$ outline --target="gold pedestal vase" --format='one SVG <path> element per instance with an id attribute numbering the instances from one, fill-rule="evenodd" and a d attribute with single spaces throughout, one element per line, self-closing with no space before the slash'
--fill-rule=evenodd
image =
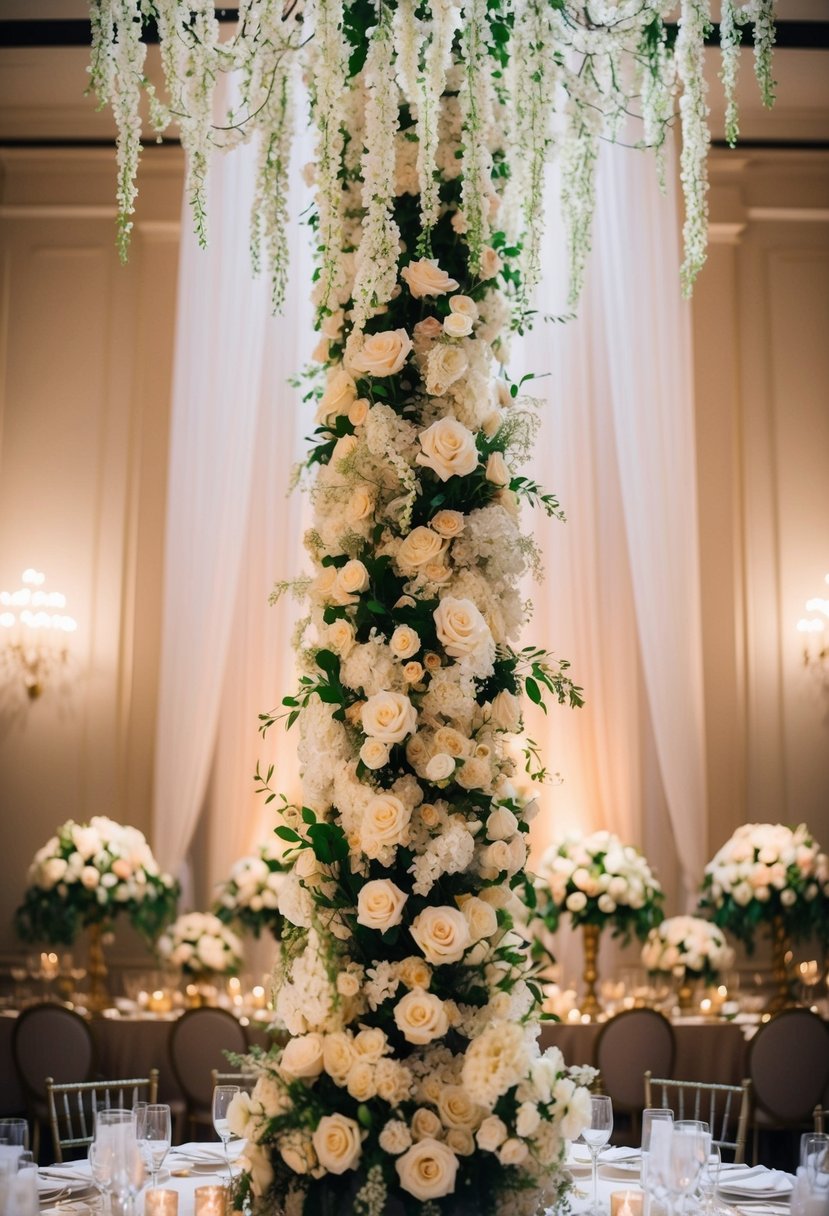
<path id="1" fill-rule="evenodd" d="M 89 990 L 87 1000 L 87 1006 L 90 1013 L 99 1015 L 110 1003 L 110 996 L 108 988 L 108 970 L 103 948 L 104 927 L 99 923 L 88 926 L 88 958 L 87 971 L 89 982 Z"/>
<path id="2" fill-rule="evenodd" d="M 584 955 L 584 964 L 583 979 L 585 992 L 581 1002 L 581 1012 L 589 1016 L 591 1020 L 595 1020 L 600 1010 L 600 1006 L 596 992 L 596 986 L 598 978 L 597 964 L 600 932 L 600 926 L 593 924 L 584 924 L 583 929 Z"/>
<path id="3" fill-rule="evenodd" d="M 772 969 L 774 991 L 768 1011 L 773 1014 L 778 1012 L 795 1004 L 792 997 L 786 962 L 786 954 L 789 948 L 789 941 L 784 918 L 780 915 L 775 915 L 771 923 Z"/>

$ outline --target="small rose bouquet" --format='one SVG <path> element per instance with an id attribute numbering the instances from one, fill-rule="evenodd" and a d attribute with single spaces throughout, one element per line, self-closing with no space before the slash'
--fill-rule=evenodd
<path id="1" fill-rule="evenodd" d="M 181 915 L 158 940 L 158 951 L 165 962 L 180 967 L 185 974 L 193 976 L 203 976 L 207 974 L 232 974 L 239 970 L 242 960 L 243 945 L 237 935 L 212 913 L 191 912 Z"/>
<path id="2" fill-rule="evenodd" d="M 701 888 L 700 907 L 710 911 L 716 924 L 733 932 L 750 950 L 757 927 L 778 917 L 782 918 L 788 937 L 805 937 L 814 932 L 825 940 L 829 934 L 829 861 L 804 823 L 793 829 L 781 824 L 744 824 L 739 827 L 706 867 Z"/>
<path id="3" fill-rule="evenodd" d="M 281 937 L 282 917 L 278 909 L 279 896 L 283 889 L 290 864 L 286 859 L 288 847 L 285 842 L 274 837 L 261 845 L 255 854 L 240 858 L 233 866 L 227 879 L 218 889 L 214 912 L 223 923 L 242 925 L 258 938 L 263 929 L 269 929 L 276 938 Z"/>
<path id="4" fill-rule="evenodd" d="M 574 926 L 595 925 L 601 928 L 608 924 L 613 925 L 614 935 L 635 936 L 642 940 L 662 918 L 661 906 L 664 896 L 660 885 L 644 856 L 632 846 L 623 844 L 618 837 L 606 831 L 598 831 L 588 836 L 570 835 L 547 851 L 541 859 L 538 878 L 539 912 L 549 929 L 555 933 L 563 914 L 568 913 Z"/>
<path id="5" fill-rule="evenodd" d="M 649 972 L 668 972 L 679 978 L 698 979 L 714 982 L 720 972 L 734 965 L 734 950 L 728 945 L 722 929 L 700 917 L 680 915 L 664 920 L 651 930 L 641 952 L 642 963 Z"/>
<path id="6" fill-rule="evenodd" d="M 162 873 L 143 834 L 136 828 L 121 825 L 106 817 L 97 815 L 87 823 L 66 822 L 36 854 L 28 872 L 28 887 L 15 917 L 17 935 L 23 940 L 71 945 L 81 930 L 89 926 L 106 924 L 124 914 L 148 942 L 153 942 L 174 915 L 179 892 L 177 882 L 168 874 Z"/>

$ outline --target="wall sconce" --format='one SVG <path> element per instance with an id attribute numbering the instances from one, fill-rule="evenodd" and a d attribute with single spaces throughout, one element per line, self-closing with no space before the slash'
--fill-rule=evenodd
<path id="1" fill-rule="evenodd" d="M 20 586 L 15 592 L 0 591 L 0 660 L 8 679 L 21 680 L 29 698 L 34 699 L 40 696 L 45 684 L 65 668 L 69 657 L 66 635 L 77 630 L 77 622 L 62 611 L 66 606 L 66 597 L 60 592 L 43 590 L 45 574 L 30 568 L 23 572 Z"/>
<path id="2" fill-rule="evenodd" d="M 824 678 L 829 678 L 829 645 L 826 638 L 826 623 L 829 619 L 829 598 L 814 597 L 805 602 L 806 611 L 812 615 L 799 621 L 797 627 L 798 631 L 803 635 L 803 654 L 804 666 L 823 673 Z M 829 573 L 825 577 L 825 583 L 829 585 Z"/>

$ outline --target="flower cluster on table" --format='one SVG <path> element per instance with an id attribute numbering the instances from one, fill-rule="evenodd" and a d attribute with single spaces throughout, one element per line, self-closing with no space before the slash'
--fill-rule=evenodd
<path id="1" fill-rule="evenodd" d="M 733 966 L 735 955 L 733 948 L 729 946 L 722 930 L 709 921 L 697 916 L 679 915 L 664 920 L 650 932 L 641 952 L 642 963 L 649 972 L 667 972 L 677 976 L 697 977 L 712 981 L 723 971 Z"/>
<path id="2" fill-rule="evenodd" d="M 150 943 L 174 915 L 179 892 L 177 881 L 161 871 L 143 834 L 135 827 L 123 826 L 104 816 L 93 816 L 88 823 L 65 822 L 35 855 L 27 877 L 29 885 L 15 917 L 18 936 L 27 941 L 44 941 L 54 944 L 71 945 L 83 927 L 110 923 L 116 916 L 125 915 Z"/>
<path id="3" fill-rule="evenodd" d="M 236 972 L 241 968 L 243 945 L 238 936 L 213 913 L 190 912 L 181 915 L 159 938 L 157 944 L 158 953 L 165 962 L 180 968 L 185 975 L 196 976 L 207 974 L 216 975 Z"/>
<path id="4" fill-rule="evenodd" d="M 225 923 L 245 928 L 258 937 L 265 927 L 278 939 L 282 926 L 282 918 L 278 908 L 279 896 L 285 881 L 285 874 L 289 867 L 285 861 L 287 845 L 278 838 L 272 837 L 260 845 L 254 854 L 238 859 L 232 867 L 229 876 L 218 888 L 213 908 L 216 916 Z"/>

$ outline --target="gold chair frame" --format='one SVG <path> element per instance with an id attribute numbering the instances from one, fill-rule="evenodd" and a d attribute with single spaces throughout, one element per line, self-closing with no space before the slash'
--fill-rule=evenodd
<path id="1" fill-rule="evenodd" d="M 94 1112 L 100 1108 L 130 1109 L 145 1091 L 148 1104 L 154 1104 L 157 1100 L 159 1070 L 153 1067 L 147 1077 L 57 1084 L 50 1077 L 46 1078 L 46 1090 L 49 1121 L 53 1141 L 56 1163 L 63 1163 L 65 1150 L 88 1148 L 94 1133 Z M 61 1123 L 66 1134 L 61 1134 Z"/>
<path id="2" fill-rule="evenodd" d="M 712 1129 L 712 1144 L 722 1149 L 734 1150 L 734 1164 L 744 1163 L 751 1102 L 751 1082 L 746 1078 L 738 1085 L 653 1078 L 648 1070 L 644 1076 L 646 1109 L 657 1105 L 674 1109 L 675 1119 L 704 1119 Z M 736 1133 L 734 1139 L 727 1137 L 735 1098 L 739 1098 L 739 1107 L 736 1113 Z M 724 1110 L 717 1112 L 717 1096 L 725 1096 Z M 707 1110 L 702 1103 L 706 1096 L 708 1100 Z M 668 1099 L 671 1094 L 676 1094 L 675 1102 Z"/>

